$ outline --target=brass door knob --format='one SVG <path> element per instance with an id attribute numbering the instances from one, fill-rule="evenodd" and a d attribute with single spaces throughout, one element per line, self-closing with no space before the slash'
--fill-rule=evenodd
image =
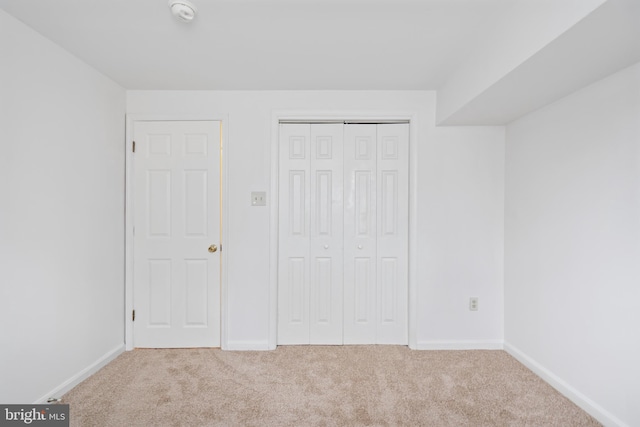
<path id="1" fill-rule="evenodd" d="M 209 246 L 208 251 L 211 253 L 213 253 L 217 251 L 217 247 L 214 243 L 214 245 Z"/>

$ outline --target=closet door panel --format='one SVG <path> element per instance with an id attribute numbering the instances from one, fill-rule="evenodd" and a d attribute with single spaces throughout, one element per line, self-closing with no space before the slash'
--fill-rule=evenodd
<path id="1" fill-rule="evenodd" d="M 408 209 L 409 184 L 408 179 L 409 124 L 379 124 L 377 128 L 377 172 L 378 182 L 377 195 L 378 199 L 377 214 L 379 219 L 377 231 L 377 257 L 376 264 L 379 272 L 377 294 L 377 344 L 407 344 L 408 340 Z"/>
<path id="2" fill-rule="evenodd" d="M 344 177 L 345 181 L 344 256 L 344 344 L 371 344 L 376 342 L 377 292 L 377 220 L 378 214 L 376 209 L 378 196 L 377 185 L 377 139 L 376 125 L 344 125 Z"/>
<path id="3" fill-rule="evenodd" d="M 310 344 L 309 330 L 310 320 L 310 253 L 309 249 L 310 227 L 311 152 L 310 135 L 310 124 L 281 124 L 280 129 L 279 164 L 279 218 L 278 301 L 278 344 Z"/>
<path id="4" fill-rule="evenodd" d="M 310 213 L 311 225 L 309 246 L 311 263 L 310 278 L 310 344 L 342 344 L 343 314 L 343 182 L 343 124 L 312 124 L 311 129 L 311 209 Z"/>

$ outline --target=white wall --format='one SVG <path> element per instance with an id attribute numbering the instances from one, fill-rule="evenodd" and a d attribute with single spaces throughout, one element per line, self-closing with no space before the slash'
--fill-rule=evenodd
<path id="1" fill-rule="evenodd" d="M 63 392 L 68 381 L 80 378 L 83 371 L 122 349 L 123 337 L 124 254 L 123 249 L 124 152 L 123 147 L 125 94 L 122 88 L 4 12 L 0 11 L 0 200 L 0 403 L 31 403 Z"/>
<path id="2" fill-rule="evenodd" d="M 512 1 L 504 9 L 503 16 L 491 33 L 486 35 L 480 46 L 456 68 L 438 92 L 437 115 L 437 122 L 441 123 L 498 82 L 531 57 L 543 49 L 551 42 L 608 0 L 538 0 L 536 1 Z"/>
<path id="3" fill-rule="evenodd" d="M 418 153 L 420 168 L 418 172 L 418 257 L 419 261 L 417 338 L 419 347 L 445 347 L 502 341 L 502 216 L 504 137 L 502 130 L 476 128 L 435 130 L 435 97 L 433 92 L 411 91 L 233 91 L 127 91 L 127 112 L 134 114 L 191 114 L 209 112 L 228 114 L 230 126 L 225 152 L 229 160 L 229 235 L 225 241 L 225 253 L 228 258 L 228 348 L 267 348 L 269 338 L 270 208 L 250 207 L 250 191 L 270 191 L 272 115 L 274 111 L 417 112 Z M 481 296 L 481 311 L 470 316 L 467 308 L 469 296 Z M 443 314 L 442 306 L 451 309 L 443 319 L 429 313 L 431 309 Z M 424 266 L 428 263 L 432 270 L 429 275 Z"/>
<path id="4" fill-rule="evenodd" d="M 474 64 L 469 70 L 468 80 L 483 79 L 483 73 L 499 64 L 506 65 L 513 58 L 501 51 L 501 43 L 507 43 L 514 47 L 527 40 L 543 42 L 536 51 L 521 49 L 510 53 L 518 55 L 528 52 L 532 52 L 520 62 L 502 70 L 503 74 L 480 92 L 473 94 L 454 112 L 439 123 L 449 125 L 491 125 L 508 123 L 566 96 L 613 73 L 640 61 L 640 2 L 633 0 L 609 0 L 576 22 L 567 18 L 580 16 L 574 15 L 590 5 L 588 1 L 580 2 L 580 7 L 567 8 L 567 1 L 557 1 L 548 2 L 540 15 L 533 13 L 524 14 L 528 22 L 524 26 L 513 20 L 506 21 L 522 34 L 516 34 L 514 30 L 488 46 L 493 57 L 493 62 L 488 62 L 486 56 L 481 55 L 481 62 Z M 439 92 L 439 108 L 450 93 L 461 95 L 464 85 L 455 84 Z M 550 41 L 548 31 L 553 27 L 557 33 L 559 23 L 563 22 L 570 27 Z M 548 17 L 554 18 L 553 25 L 541 26 L 539 21 L 543 20 L 547 24 Z M 563 13 L 545 9 L 549 6 L 564 8 Z M 527 3 L 537 8 L 539 4 L 545 4 L 545 0 Z"/>
<path id="5" fill-rule="evenodd" d="M 420 296 L 418 312 L 420 329 L 418 338 L 419 348 L 502 348 L 503 328 L 504 168 L 504 127 L 447 127 L 430 129 L 425 153 L 421 153 L 420 220 L 421 233 L 420 246 L 420 268 L 419 272 Z M 471 296 L 479 298 L 479 311 L 469 311 L 469 300 Z"/>
<path id="6" fill-rule="evenodd" d="M 636 64 L 510 124 L 507 128 L 506 169 L 505 272 L 505 334 L 506 348 L 608 425 L 640 425 L 640 343 L 638 302 L 640 298 L 640 64 Z"/>

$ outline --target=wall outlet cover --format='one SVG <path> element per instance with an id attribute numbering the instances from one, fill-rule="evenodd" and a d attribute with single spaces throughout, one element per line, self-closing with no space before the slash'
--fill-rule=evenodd
<path id="1" fill-rule="evenodd" d="M 251 205 L 254 206 L 266 206 L 266 192 L 252 192 L 251 195 Z"/>

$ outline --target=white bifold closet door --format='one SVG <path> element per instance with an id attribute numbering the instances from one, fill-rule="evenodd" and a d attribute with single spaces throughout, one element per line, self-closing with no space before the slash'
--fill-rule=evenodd
<path id="1" fill-rule="evenodd" d="M 278 344 L 408 344 L 408 124 L 281 124 L 280 128 L 279 203 Z"/>
<path id="2" fill-rule="evenodd" d="M 343 239 L 343 163 L 342 158 L 343 136 L 342 124 L 334 125 L 289 124 L 280 128 L 279 239 L 278 344 L 342 344 L 342 339 Z"/>
<path id="3" fill-rule="evenodd" d="M 344 344 L 408 344 L 408 124 L 345 125 L 344 134 L 345 215 L 344 238 Z"/>

